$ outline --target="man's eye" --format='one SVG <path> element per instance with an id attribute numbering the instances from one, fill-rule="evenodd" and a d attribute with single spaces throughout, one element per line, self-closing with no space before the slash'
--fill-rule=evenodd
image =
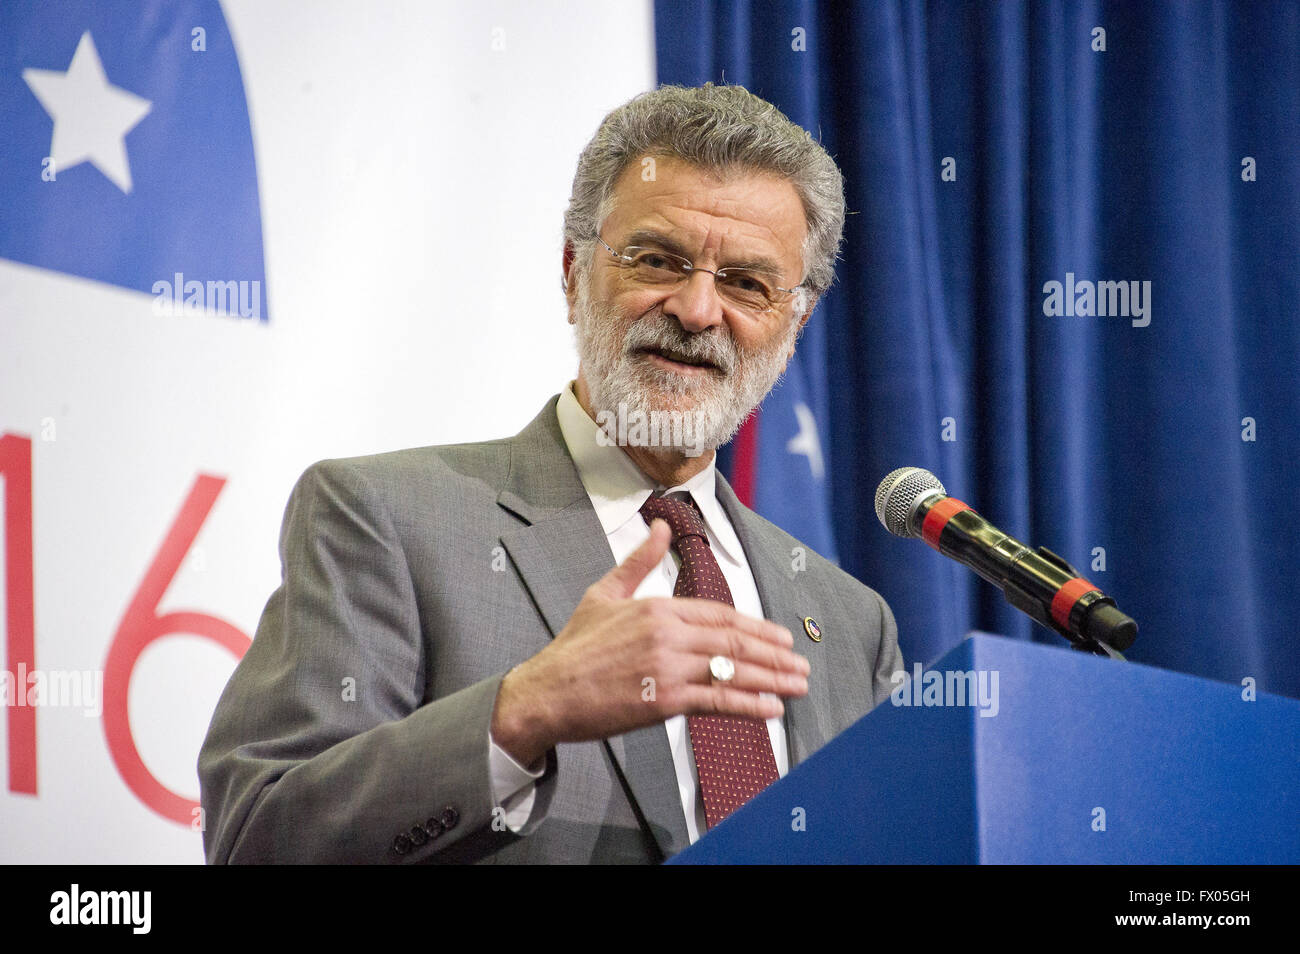
<path id="1" fill-rule="evenodd" d="M 655 253 L 649 253 L 641 256 L 637 262 L 638 265 L 654 269 L 674 270 L 675 266 L 671 260 L 663 255 Z"/>
<path id="2" fill-rule="evenodd" d="M 757 294 L 767 296 L 769 287 L 761 280 L 751 275 L 743 274 L 728 274 L 725 281 L 729 287 L 741 292 Z"/>

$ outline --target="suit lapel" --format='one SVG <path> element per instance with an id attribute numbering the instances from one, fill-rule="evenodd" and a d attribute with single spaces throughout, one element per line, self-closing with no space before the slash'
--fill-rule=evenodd
<path id="1" fill-rule="evenodd" d="M 803 617 L 824 615 L 826 609 L 811 602 L 808 588 L 802 586 L 797 572 L 792 569 L 791 538 L 743 505 L 719 472 L 716 482 L 716 495 L 731 520 L 751 568 L 766 618 L 790 628 L 795 638 L 794 651 L 810 660 L 809 694 L 785 699 L 785 716 L 790 768 L 797 766 L 831 737 L 830 668 L 825 645 L 810 639 L 804 629 Z"/>
<path id="2" fill-rule="evenodd" d="M 615 565 L 603 530 L 585 494 L 583 499 L 528 524 L 502 534 L 501 540 L 554 638 L 564 628 L 586 589 Z"/>
<path id="3" fill-rule="evenodd" d="M 563 629 L 589 586 L 614 567 L 614 560 L 601 525 L 565 445 L 556 417 L 554 397 L 532 423 L 512 441 L 510 470 L 497 502 L 525 522 L 500 537 L 553 638 Z M 666 858 L 684 849 L 689 843 L 671 752 L 662 723 L 608 739 L 604 743 L 646 826 Z"/>

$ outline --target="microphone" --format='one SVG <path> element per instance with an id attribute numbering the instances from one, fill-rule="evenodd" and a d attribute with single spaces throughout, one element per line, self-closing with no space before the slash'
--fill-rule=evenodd
<path id="1" fill-rule="evenodd" d="M 944 485 L 931 473 L 918 467 L 903 467 L 890 472 L 879 485 L 875 497 L 876 514 L 888 532 L 901 537 L 919 537 L 941 553 L 959 561 L 1002 590 L 1008 602 L 1043 625 L 1063 635 L 1078 648 L 1113 656 L 1107 649 L 1124 650 L 1136 640 L 1138 624 L 1117 608 L 1116 604 L 1063 559 L 1042 546 L 1035 551 L 991 525 L 965 503 L 947 495 Z"/>

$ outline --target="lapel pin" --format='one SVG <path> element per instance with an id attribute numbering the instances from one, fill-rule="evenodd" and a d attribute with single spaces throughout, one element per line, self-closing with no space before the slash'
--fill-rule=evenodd
<path id="1" fill-rule="evenodd" d="M 816 621 L 811 617 L 803 617 L 803 624 L 805 631 L 809 638 L 816 642 L 822 642 L 822 632 Z"/>

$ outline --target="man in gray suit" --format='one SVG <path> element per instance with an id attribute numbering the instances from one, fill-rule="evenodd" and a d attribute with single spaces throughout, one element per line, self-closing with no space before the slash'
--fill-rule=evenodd
<path id="1" fill-rule="evenodd" d="M 781 375 L 817 299 L 830 286 L 844 218 L 841 176 L 825 150 L 769 104 L 738 87 L 664 87 L 611 112 L 581 156 L 565 223 L 564 284 L 580 358 L 578 376 L 515 438 L 320 462 L 305 471 L 289 501 L 281 538 L 283 581 L 268 603 L 254 640 L 218 704 L 198 762 L 210 862 L 656 862 L 680 851 L 718 821 L 705 811 L 696 756 L 698 716 L 734 717 L 757 731 L 773 778 L 788 771 L 886 697 L 901 660 L 891 611 L 877 594 L 742 505 L 715 467 L 715 448 L 728 440 Z M 640 509 L 659 494 L 690 508 L 703 522 L 691 545 Z M 701 548 L 728 598 L 672 595 Z"/>

